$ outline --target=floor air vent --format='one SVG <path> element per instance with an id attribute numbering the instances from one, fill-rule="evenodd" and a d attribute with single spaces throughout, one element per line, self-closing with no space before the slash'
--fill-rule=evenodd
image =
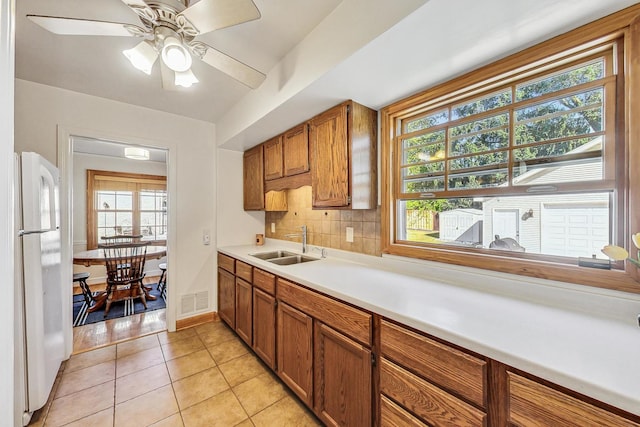
<path id="1" fill-rule="evenodd" d="M 209 308 L 209 300 L 208 291 L 203 291 L 192 294 L 188 294 L 182 295 L 181 302 L 181 314 L 186 314 L 195 312 L 205 310 Z"/>

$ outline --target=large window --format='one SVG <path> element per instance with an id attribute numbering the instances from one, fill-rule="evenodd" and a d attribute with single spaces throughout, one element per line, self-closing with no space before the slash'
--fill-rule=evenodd
<path id="1" fill-rule="evenodd" d="M 100 241 L 101 237 L 122 234 L 142 235 L 144 240 L 154 243 L 164 244 L 166 240 L 167 224 L 167 210 L 166 177 L 162 176 L 120 173 L 91 170 L 87 170 L 87 177 L 88 198 L 87 203 L 88 211 L 87 226 L 88 248 L 96 248 Z"/>
<path id="2" fill-rule="evenodd" d="M 525 52 L 387 107 L 383 111 L 384 182 L 383 229 L 385 252 L 535 276 L 623 289 L 632 283 L 623 263 L 614 263 L 611 271 L 578 270 L 579 259 L 592 258 L 606 259 L 600 249 L 609 243 L 627 247 L 629 233 L 637 219 L 630 209 L 629 146 L 627 118 L 629 86 L 625 68 L 629 51 L 629 33 L 610 32 L 595 42 L 583 33 L 561 48 L 557 42 L 533 47 L 529 56 Z"/>

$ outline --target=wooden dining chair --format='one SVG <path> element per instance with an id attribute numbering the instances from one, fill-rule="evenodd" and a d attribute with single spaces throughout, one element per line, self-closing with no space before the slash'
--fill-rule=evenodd
<path id="1" fill-rule="evenodd" d="M 132 243 L 141 241 L 143 235 L 118 234 L 111 236 L 102 236 L 101 239 L 102 242 L 101 245 L 121 244 L 128 243 Z"/>
<path id="2" fill-rule="evenodd" d="M 146 259 L 146 251 L 148 242 L 133 242 L 129 243 L 109 244 L 99 246 L 103 249 L 107 274 L 106 303 L 104 318 L 108 315 L 112 302 L 140 298 L 146 310 L 147 307 L 145 291 L 143 288 L 142 281 L 145 275 L 144 270 Z"/>

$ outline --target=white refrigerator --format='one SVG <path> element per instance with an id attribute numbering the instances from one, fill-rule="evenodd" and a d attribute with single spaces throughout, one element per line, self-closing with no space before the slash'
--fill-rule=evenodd
<path id="1" fill-rule="evenodd" d="M 15 180 L 15 218 L 16 228 L 15 261 L 16 335 L 15 356 L 16 387 L 15 400 L 16 412 L 23 425 L 27 425 L 33 412 L 46 403 L 62 361 L 66 358 L 63 311 L 70 306 L 63 301 L 64 289 L 61 280 L 61 242 L 59 204 L 59 174 L 57 168 L 37 153 L 22 153 L 15 156 L 16 175 Z"/>

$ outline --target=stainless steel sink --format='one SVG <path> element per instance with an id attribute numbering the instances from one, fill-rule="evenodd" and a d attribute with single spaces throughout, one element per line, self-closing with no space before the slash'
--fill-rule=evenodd
<path id="1" fill-rule="evenodd" d="M 278 250 L 276 251 L 264 252 L 252 254 L 249 254 L 252 256 L 260 259 L 270 261 L 268 260 L 286 257 L 298 255 L 294 253 L 282 250 Z"/>
<path id="2" fill-rule="evenodd" d="M 303 255 L 295 254 L 297 253 L 281 250 L 265 252 L 250 254 L 252 256 L 275 264 L 282 265 L 287 265 L 296 264 L 318 260 L 318 258 L 311 257 Z"/>
<path id="3" fill-rule="evenodd" d="M 302 255 L 291 255 L 293 256 L 288 256 L 277 258 L 266 260 L 269 262 L 280 265 L 287 265 L 296 264 L 314 261 L 318 261 L 318 258 L 310 257 Z"/>

